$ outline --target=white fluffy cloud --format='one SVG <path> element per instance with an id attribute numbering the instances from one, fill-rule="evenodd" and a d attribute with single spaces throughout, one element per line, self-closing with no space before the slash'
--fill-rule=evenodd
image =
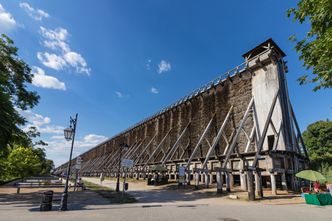
<path id="1" fill-rule="evenodd" d="M 26 119 L 27 123 L 26 125 L 23 129 L 24 131 L 28 131 L 30 129 L 28 128 L 32 126 L 36 127 L 38 131 L 42 134 L 63 134 L 64 127 L 51 124 L 51 118 L 49 117 L 45 117 L 39 114 L 35 113 L 30 110 L 25 110 L 17 109 L 18 112 Z"/>
<path id="2" fill-rule="evenodd" d="M 123 98 L 124 96 L 121 92 L 117 91 L 115 91 L 116 96 L 119 98 Z"/>
<path id="3" fill-rule="evenodd" d="M 60 56 L 56 54 L 51 54 L 47 52 L 41 53 L 43 52 L 37 52 L 37 57 L 40 62 L 47 67 L 57 70 L 63 70 L 66 65 L 67 65 L 65 60 Z"/>
<path id="4" fill-rule="evenodd" d="M 27 3 L 25 2 L 23 2 L 19 4 L 20 8 L 21 8 L 27 13 L 28 13 L 29 16 L 34 19 L 40 21 L 44 18 L 48 18 L 49 16 L 49 14 L 44 11 L 40 9 L 36 9 L 31 6 Z"/>
<path id="5" fill-rule="evenodd" d="M 171 70 L 171 64 L 168 62 L 164 60 L 161 60 L 159 64 L 158 63 L 158 68 L 157 72 L 160 74 L 165 73 L 163 72 L 167 72 Z"/>
<path id="6" fill-rule="evenodd" d="M 40 32 L 43 37 L 50 40 L 61 41 L 66 41 L 68 37 L 68 31 L 66 29 L 62 28 L 57 28 L 53 30 L 49 29 L 46 28 L 41 26 L 40 28 Z"/>
<path id="7" fill-rule="evenodd" d="M 56 166 L 60 166 L 59 165 L 68 161 L 68 156 L 70 145 L 64 138 L 63 136 L 54 136 L 49 140 L 47 140 L 48 145 L 46 149 L 47 154 L 54 162 Z M 88 134 L 81 138 L 76 138 L 75 141 L 73 152 L 73 157 L 74 157 L 88 150 L 102 142 L 108 139 L 107 138 L 107 137 L 100 135 L 92 134 Z"/>
<path id="8" fill-rule="evenodd" d="M 79 54 L 75 52 L 71 51 L 69 52 L 68 52 L 63 56 L 65 60 L 67 63 L 68 64 L 75 68 L 76 72 L 81 73 L 86 73 L 88 74 L 90 72 L 87 66 L 87 64 L 84 58 Z"/>
<path id="9" fill-rule="evenodd" d="M 150 93 L 157 94 L 159 93 L 159 90 L 157 88 L 153 87 L 152 87 L 150 91 L 152 92 Z"/>
<path id="10" fill-rule="evenodd" d="M 106 140 L 107 138 L 107 137 L 100 135 L 93 134 L 89 134 L 85 136 L 84 135 L 83 142 L 84 140 L 84 145 L 89 144 L 89 145 L 92 144 L 96 145 Z"/>
<path id="11" fill-rule="evenodd" d="M 11 14 L 5 10 L 3 6 L 0 3 L 0 32 L 3 33 L 13 30 L 17 25 L 17 23 Z"/>
<path id="12" fill-rule="evenodd" d="M 45 125 L 47 126 L 37 128 L 40 133 L 47 134 L 62 134 L 64 133 L 64 129 L 66 129 L 62 126 L 48 125 Z"/>
<path id="13" fill-rule="evenodd" d="M 37 52 L 37 57 L 42 64 L 50 68 L 57 70 L 62 70 L 66 68 L 73 68 L 77 73 L 81 73 L 89 75 L 91 71 L 82 55 L 74 51 L 72 51 L 68 43 L 67 44 L 69 34 L 67 30 L 63 28 L 57 28 L 53 30 L 52 29 L 48 29 L 44 27 L 40 27 L 40 33 L 43 38 L 43 42 L 42 43 L 45 47 L 54 51 L 54 53 L 42 52 Z"/>
<path id="14" fill-rule="evenodd" d="M 49 117 L 45 117 L 39 114 L 33 113 L 32 111 L 28 110 L 23 111 L 18 109 L 17 109 L 22 116 L 27 120 L 29 124 L 40 127 L 41 126 L 48 124 L 52 121 L 51 120 Z"/>
<path id="15" fill-rule="evenodd" d="M 63 133 L 64 127 L 59 125 L 55 125 L 51 123 L 51 118 L 43 116 L 34 112 L 30 110 L 24 110 L 16 109 L 28 122 L 26 126 L 23 130 L 28 131 L 29 127 L 32 126 L 36 127 L 41 134 L 41 139 L 49 145 L 43 148 L 47 149 L 46 150 L 47 158 L 52 159 L 57 167 L 68 160 L 68 157 L 70 149 L 70 143 L 65 140 Z M 102 142 L 108 139 L 105 136 L 92 133 L 89 133 L 81 137 L 79 136 L 75 138 L 75 141 L 73 153 L 73 157 L 74 157 L 88 150 Z"/>
<path id="16" fill-rule="evenodd" d="M 34 75 L 33 79 L 32 80 L 32 84 L 38 87 L 55 89 L 62 90 L 66 90 L 66 88 L 65 83 L 60 81 L 56 78 L 52 76 L 46 75 L 43 69 L 34 66 L 32 72 Z"/>

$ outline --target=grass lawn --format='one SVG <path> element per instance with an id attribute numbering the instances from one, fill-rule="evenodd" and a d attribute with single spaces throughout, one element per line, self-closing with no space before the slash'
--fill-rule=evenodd
<path id="1" fill-rule="evenodd" d="M 140 182 L 147 182 L 147 180 L 141 179 L 137 180 L 136 178 L 126 178 L 126 181 L 129 182 L 139 183 Z M 115 177 L 105 177 L 106 180 L 116 181 L 118 179 Z M 123 182 L 124 178 L 120 177 L 120 182 Z"/>
<path id="2" fill-rule="evenodd" d="M 133 203 L 137 202 L 137 201 L 134 197 L 129 194 L 120 192 L 115 192 L 114 189 L 110 188 L 111 187 L 106 187 L 93 183 L 84 180 L 84 183 L 86 187 L 87 188 L 93 191 L 94 191 L 103 197 L 107 199 L 108 199 L 111 204 Z"/>

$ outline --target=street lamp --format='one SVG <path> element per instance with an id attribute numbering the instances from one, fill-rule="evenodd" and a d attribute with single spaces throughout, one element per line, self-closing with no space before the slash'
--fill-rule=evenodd
<path id="1" fill-rule="evenodd" d="M 73 149 L 75 136 L 76 132 L 76 128 L 78 115 L 77 113 L 74 120 L 71 116 L 70 119 L 70 127 L 65 129 L 64 132 L 65 139 L 68 141 L 72 140 L 71 147 L 70 155 L 68 165 L 67 167 L 66 180 L 64 191 L 61 197 L 61 201 L 59 210 L 64 211 L 68 210 L 67 209 L 68 190 L 69 176 L 70 178 L 71 162 Z"/>
<path id="2" fill-rule="evenodd" d="M 120 190 L 120 171 L 121 167 L 122 153 L 123 150 L 126 150 L 130 147 L 126 144 L 124 143 L 120 145 L 120 153 L 118 165 L 117 181 L 116 186 L 116 192 L 119 192 Z"/>

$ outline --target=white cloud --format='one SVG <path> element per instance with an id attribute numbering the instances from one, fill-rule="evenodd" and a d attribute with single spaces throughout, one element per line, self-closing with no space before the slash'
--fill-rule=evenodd
<path id="1" fill-rule="evenodd" d="M 119 98 L 123 98 L 124 95 L 120 92 L 119 91 L 115 91 L 116 96 Z"/>
<path id="2" fill-rule="evenodd" d="M 85 143 L 92 144 L 98 144 L 106 140 L 107 138 L 107 137 L 100 135 L 93 134 L 89 134 L 85 136 L 84 136 L 83 140 Z"/>
<path id="3" fill-rule="evenodd" d="M 52 136 L 50 140 L 45 140 L 49 144 L 46 148 L 47 157 L 51 158 L 54 162 L 56 166 L 60 166 L 59 165 L 68 161 L 68 156 L 70 148 L 70 143 L 66 141 L 65 142 L 64 136 Z M 102 142 L 108 139 L 107 138 L 107 137 L 100 135 L 92 134 L 88 134 L 81 138 L 76 138 L 75 141 L 73 152 L 73 157 L 74 157 L 88 150 Z"/>
<path id="4" fill-rule="evenodd" d="M 45 28 L 46 27 L 41 26 L 40 28 L 40 32 L 43 37 L 50 40 L 62 41 L 66 41 L 68 37 L 69 34 L 67 30 L 63 28 L 60 27 L 53 30 Z"/>
<path id="5" fill-rule="evenodd" d="M 46 67 L 52 68 L 56 70 L 62 70 L 66 68 L 74 68 L 75 72 L 89 75 L 91 71 L 82 55 L 74 51 L 72 51 L 68 43 L 68 39 L 69 33 L 66 29 L 62 28 L 57 28 L 53 30 L 40 26 L 40 34 L 44 39 L 42 43 L 45 47 L 52 50 L 58 54 L 43 52 L 45 53 L 39 52 L 37 53 L 37 57 Z"/>
<path id="6" fill-rule="evenodd" d="M 64 139 L 64 135 L 55 135 L 50 137 L 52 138 L 50 139 L 57 140 L 62 139 L 60 140 Z"/>
<path id="7" fill-rule="evenodd" d="M 27 13 L 28 13 L 29 16 L 34 19 L 40 21 L 44 18 L 48 18 L 49 16 L 49 14 L 44 11 L 40 9 L 36 9 L 31 6 L 27 3 L 25 2 L 23 2 L 19 4 L 20 7 Z"/>
<path id="8" fill-rule="evenodd" d="M 30 110 L 22 110 L 17 108 L 16 110 L 26 119 L 27 123 L 25 127 L 21 129 L 25 130 L 23 131 L 28 131 L 29 129 L 29 127 L 33 126 L 42 134 L 63 134 L 63 130 L 66 129 L 62 126 L 59 126 L 50 124 L 51 122 L 51 118 L 49 117 L 45 117 Z"/>
<path id="9" fill-rule="evenodd" d="M 70 48 L 68 44 L 62 41 L 45 40 L 44 39 L 43 45 L 47 48 L 57 51 L 62 51 L 67 52 L 65 51 L 70 51 Z"/>
<path id="10" fill-rule="evenodd" d="M 48 125 L 44 127 L 39 127 L 37 128 L 40 133 L 47 134 L 63 134 L 64 132 L 65 127 L 62 126 Z"/>
<path id="11" fill-rule="evenodd" d="M 73 67 L 75 67 L 76 71 L 76 72 L 80 73 L 84 73 L 89 74 L 90 70 L 87 66 L 87 64 L 84 58 L 79 54 L 75 52 L 69 51 L 71 52 L 67 52 L 64 56 L 65 61 Z"/>
<path id="12" fill-rule="evenodd" d="M 145 64 L 146 70 L 151 70 L 151 59 L 148 59 L 146 65 Z"/>
<path id="13" fill-rule="evenodd" d="M 3 33 L 8 32 L 14 29 L 17 25 L 16 21 L 15 20 L 11 14 L 5 10 L 3 6 L 0 3 L 0 32 Z"/>
<path id="14" fill-rule="evenodd" d="M 53 54 L 51 54 L 47 52 L 41 53 L 43 52 L 37 52 L 37 57 L 40 62 L 47 67 L 57 70 L 63 70 L 66 65 L 67 65 L 65 60 L 62 57 L 52 53 Z"/>
<path id="15" fill-rule="evenodd" d="M 41 139 L 46 142 L 49 146 L 44 147 L 48 158 L 53 160 L 56 166 L 68 161 L 68 157 L 70 149 L 70 143 L 65 140 L 63 133 L 65 127 L 57 125 L 51 124 L 51 118 L 45 117 L 30 110 L 26 110 L 16 109 L 28 122 L 26 126 L 23 130 L 28 131 L 30 126 L 35 126 L 42 136 L 37 140 Z M 108 138 L 104 136 L 91 133 L 89 133 L 82 137 L 76 137 L 73 152 L 73 157 L 74 157 L 88 150 L 102 142 Z M 52 136 L 46 136 L 50 134 Z"/>
<path id="16" fill-rule="evenodd" d="M 164 60 L 161 60 L 159 64 L 158 63 L 158 68 L 157 72 L 160 74 L 164 72 L 167 72 L 171 70 L 171 64 L 168 62 Z"/>
<path id="17" fill-rule="evenodd" d="M 62 90 L 66 90 L 66 88 L 65 83 L 60 81 L 56 78 L 52 76 L 46 75 L 43 69 L 34 66 L 32 72 L 34 75 L 33 79 L 32 80 L 32 84 L 38 87 L 55 89 Z"/>
<path id="18" fill-rule="evenodd" d="M 159 92 L 160 91 L 156 88 L 152 87 L 150 91 L 152 92 L 150 93 L 158 94 Z"/>
<path id="19" fill-rule="evenodd" d="M 24 110 L 16 109 L 19 111 L 20 115 L 22 115 L 30 124 L 35 126 L 38 127 L 48 124 L 52 121 L 51 120 L 49 117 L 45 117 L 39 114 L 37 114 L 29 110 Z"/>

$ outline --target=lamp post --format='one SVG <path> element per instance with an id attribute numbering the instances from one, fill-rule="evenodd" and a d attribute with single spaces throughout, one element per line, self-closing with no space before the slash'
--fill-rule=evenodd
<path id="1" fill-rule="evenodd" d="M 119 192 L 120 190 L 120 173 L 121 165 L 122 155 L 122 151 L 127 149 L 130 147 L 126 144 L 124 143 L 120 145 L 120 152 L 118 166 L 117 180 L 116 187 L 116 192 Z"/>
<path id="2" fill-rule="evenodd" d="M 65 139 L 68 141 L 72 140 L 71 147 L 70 155 L 68 164 L 67 168 L 66 181 L 64 191 L 61 197 L 61 201 L 59 210 L 64 211 L 68 210 L 67 209 L 68 190 L 68 185 L 70 176 L 71 164 L 72 154 L 73 150 L 74 142 L 76 131 L 77 119 L 78 115 L 77 113 L 74 120 L 71 116 L 70 119 L 70 127 L 65 129 L 64 132 Z"/>

